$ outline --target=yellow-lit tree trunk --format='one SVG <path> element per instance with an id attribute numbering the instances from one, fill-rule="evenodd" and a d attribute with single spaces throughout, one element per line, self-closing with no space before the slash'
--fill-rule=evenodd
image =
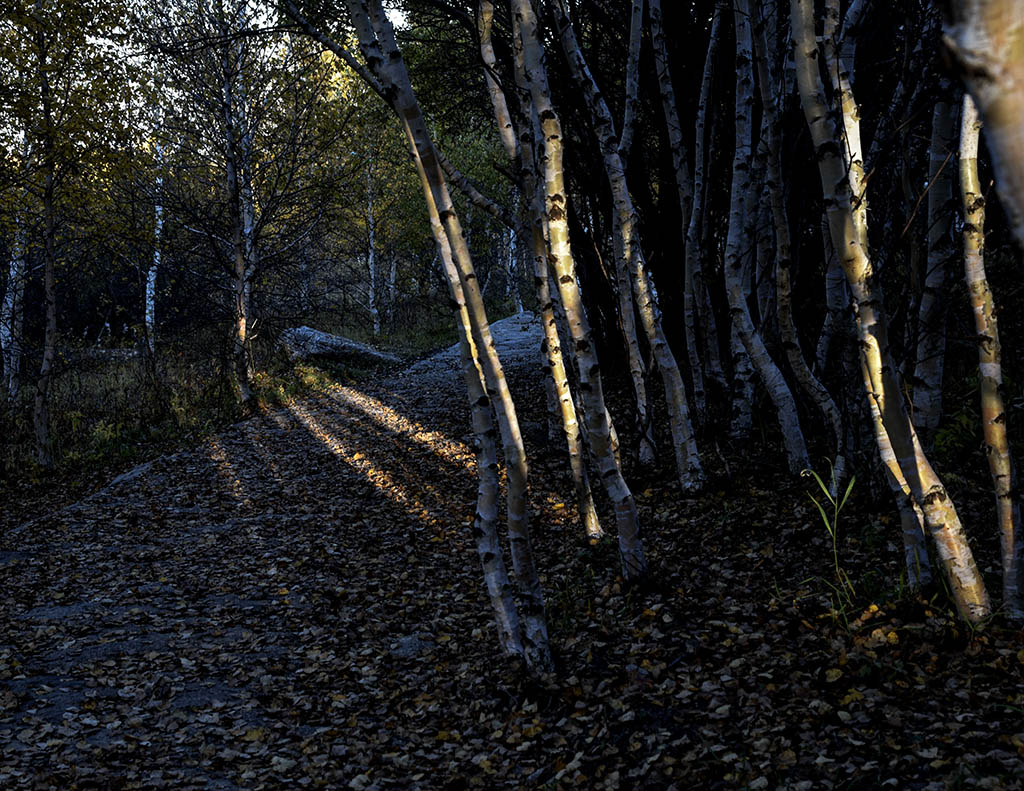
<path id="1" fill-rule="evenodd" d="M 365 60 L 378 80 L 403 126 L 412 156 L 421 172 L 428 207 L 432 200 L 447 237 L 468 313 L 474 346 L 496 414 L 503 446 L 508 480 L 507 499 L 509 542 L 520 597 L 524 652 L 529 666 L 545 672 L 552 666 L 543 594 L 534 561 L 530 540 L 527 501 L 527 463 L 515 409 L 489 327 L 479 285 L 461 226 L 450 197 L 443 171 L 413 90 L 389 20 L 380 0 L 347 0 L 347 7 Z"/>
<path id="2" fill-rule="evenodd" d="M 647 573 L 647 565 L 635 503 L 631 492 L 623 477 L 612 446 L 610 420 L 606 409 L 599 364 L 590 326 L 584 312 L 578 288 L 567 223 L 567 194 L 564 181 L 561 123 L 552 103 L 537 20 L 530 0 L 510 0 L 513 19 L 518 29 L 518 43 L 522 46 L 524 69 L 528 81 L 531 101 L 541 123 L 544 143 L 543 152 L 538 152 L 543 168 L 545 184 L 545 214 L 547 219 L 551 256 L 577 359 L 589 439 L 599 465 L 600 475 L 615 509 L 620 556 L 624 579 L 631 580 L 641 578 Z"/>
<path id="3" fill-rule="evenodd" d="M 819 49 L 814 33 L 814 6 L 812 0 L 791 0 L 790 7 L 797 82 L 805 117 L 809 127 L 819 167 L 832 240 L 843 267 L 852 295 L 860 347 L 870 386 L 867 395 L 873 399 L 903 475 L 923 513 L 929 534 L 933 537 L 957 607 L 963 617 L 976 622 L 990 613 L 989 599 L 953 503 L 920 446 L 904 401 L 889 347 L 887 320 L 880 288 L 864 241 L 867 237 L 866 216 L 859 208 L 865 203 L 863 193 L 855 193 L 852 163 L 844 161 L 842 152 L 847 151 L 847 136 L 839 132 L 829 112 L 818 66 Z M 844 128 L 857 130 L 856 104 L 844 105 Z"/>
<path id="4" fill-rule="evenodd" d="M 963 239 L 965 274 L 978 342 L 982 421 L 987 458 L 995 492 L 998 531 L 1001 545 L 1003 606 L 1007 615 L 1014 620 L 1024 619 L 1024 600 L 1020 585 L 1020 571 L 1024 561 L 1024 540 L 1016 475 L 1007 435 L 1005 407 L 1001 393 L 1002 382 L 1001 351 L 994 298 L 987 280 L 984 263 L 984 238 L 985 202 L 978 176 L 977 159 L 981 122 L 970 93 L 963 98 L 959 155 L 960 184 L 964 215 Z"/>
<path id="5" fill-rule="evenodd" d="M 548 392 L 558 415 L 567 446 L 580 518 L 586 535 L 591 540 L 599 539 L 603 533 L 596 510 L 586 466 L 585 450 L 578 416 L 563 356 L 548 275 L 548 247 L 544 223 L 542 190 L 536 179 L 536 145 L 538 121 L 533 115 L 520 121 L 521 129 L 518 136 L 504 90 L 496 78 L 496 59 L 491 38 L 491 32 L 494 9 L 492 0 L 480 0 L 478 11 L 478 29 L 486 82 L 503 147 L 509 160 L 519 173 L 524 191 L 523 213 L 529 222 L 528 236 L 534 269 L 534 280 L 545 337 L 542 349 Z M 515 66 L 517 87 L 528 96 L 522 62 L 522 47 L 516 47 Z"/>
<path id="6" fill-rule="evenodd" d="M 947 42 L 960 66 L 965 83 L 974 98 L 984 124 L 984 131 L 993 162 L 998 190 L 1012 230 L 1020 245 L 1024 247 L 1024 51 L 1024 0 L 952 0 L 947 5 L 951 14 L 945 29 Z"/>

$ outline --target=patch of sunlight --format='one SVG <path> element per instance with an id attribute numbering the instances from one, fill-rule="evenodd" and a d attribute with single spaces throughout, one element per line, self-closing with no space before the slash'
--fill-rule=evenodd
<path id="1" fill-rule="evenodd" d="M 302 406 L 293 403 L 287 407 L 288 411 L 304 426 L 306 430 L 346 464 L 360 473 L 386 497 L 402 507 L 414 518 L 428 522 L 436 521 L 438 514 L 403 488 L 388 472 L 375 466 L 363 453 L 355 450 L 344 443 L 334 434 L 325 429 L 323 425 Z"/>
<path id="2" fill-rule="evenodd" d="M 332 392 L 332 397 L 340 403 L 355 409 L 382 427 L 394 433 L 399 434 L 425 448 L 444 460 L 468 470 L 475 469 L 475 457 L 473 452 L 465 443 L 451 439 L 441 432 L 428 430 L 420 424 L 412 421 L 380 401 L 357 390 L 346 387 L 339 387 Z"/>

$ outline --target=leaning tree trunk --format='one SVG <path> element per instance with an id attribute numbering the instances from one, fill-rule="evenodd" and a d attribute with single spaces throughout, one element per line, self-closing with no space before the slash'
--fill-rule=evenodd
<path id="1" fill-rule="evenodd" d="M 1024 246 L 1024 59 L 1021 49 L 1024 38 L 1024 0 L 952 0 L 946 5 L 951 14 L 945 29 L 947 42 L 960 67 L 965 84 L 975 101 L 984 123 L 985 136 L 993 162 L 998 190 L 1012 230 L 1019 244 Z"/>
<path id="2" fill-rule="evenodd" d="M 583 91 L 600 144 L 606 176 L 611 187 L 616 235 L 616 247 L 623 265 L 629 267 L 635 300 L 650 346 L 663 380 L 680 485 L 686 491 L 697 491 L 704 484 L 704 476 L 690 418 L 684 383 L 678 365 L 665 337 L 659 309 L 645 264 L 636 214 L 625 178 L 625 166 L 619 154 L 611 113 L 585 61 L 566 11 L 563 0 L 556 0 L 554 8 L 563 48 L 574 77 Z"/>
<path id="3" fill-rule="evenodd" d="M 1016 475 L 1007 435 L 1005 407 L 1001 392 L 1002 384 L 1001 351 L 994 298 L 987 280 L 984 263 L 985 200 L 979 181 L 977 163 L 981 122 L 970 93 L 963 98 L 959 160 L 961 194 L 964 214 L 963 238 L 965 274 L 978 342 L 982 422 L 987 458 L 996 498 L 997 523 L 1001 546 L 1003 607 L 1012 620 L 1024 620 L 1024 597 L 1021 590 L 1020 575 L 1024 560 L 1024 540 Z"/>
<path id="4" fill-rule="evenodd" d="M 391 25 L 380 0 L 347 0 L 350 18 L 355 28 L 364 58 L 378 80 L 403 126 L 411 153 L 420 171 L 426 200 L 433 201 L 449 242 L 471 322 L 472 336 L 498 420 L 507 469 L 507 509 L 510 548 L 520 595 L 524 646 L 528 664 L 537 670 L 546 671 L 552 666 L 543 595 L 531 548 L 527 502 L 527 463 L 515 408 L 490 331 L 479 284 L 461 226 L 449 193 L 443 171 L 412 86 Z"/>
<path id="5" fill-rule="evenodd" d="M 562 304 L 566 313 L 577 359 L 589 439 L 600 469 L 600 476 L 614 505 L 623 575 L 626 580 L 636 580 L 646 575 L 647 565 L 635 502 L 622 474 L 611 443 L 611 425 L 605 404 L 599 364 L 590 326 L 585 314 L 578 288 L 567 223 L 567 193 L 564 180 L 561 124 L 552 104 L 537 20 L 530 0 L 510 0 L 513 19 L 518 28 L 518 42 L 522 47 L 524 70 L 528 80 L 531 102 L 542 124 L 544 146 L 540 156 L 544 171 L 545 195 L 545 212 L 548 222 L 551 258 L 556 274 Z"/>
<path id="6" fill-rule="evenodd" d="M 913 421 L 924 448 L 930 451 L 941 417 L 943 376 L 946 344 L 947 284 L 955 253 L 953 241 L 956 211 L 953 199 L 955 127 L 958 107 L 952 86 L 947 79 L 939 82 L 939 97 L 933 110 L 931 142 L 929 149 L 926 273 L 918 311 L 916 363 L 913 378 Z"/>
<path id="7" fill-rule="evenodd" d="M 737 49 L 736 53 L 735 148 L 728 234 L 725 255 L 725 276 L 731 314 L 739 337 L 774 404 L 782 432 L 790 470 L 797 475 L 810 464 L 794 400 L 780 371 L 768 354 L 760 334 L 754 328 L 747 304 L 742 275 L 743 261 L 750 239 L 745 232 L 745 206 L 751 187 L 751 153 L 753 92 L 751 38 L 748 2 L 742 0 L 735 13 Z"/>
<path id="8" fill-rule="evenodd" d="M 989 599 L 953 503 L 921 448 L 906 408 L 889 347 L 887 321 L 882 296 L 864 240 L 867 236 L 866 220 L 857 209 L 865 196 L 853 192 L 852 166 L 840 154 L 847 149 L 845 136 L 839 133 L 829 113 L 818 67 L 818 47 L 814 34 L 814 10 L 812 0 L 791 0 L 791 19 L 797 81 L 802 105 L 816 153 L 833 244 L 840 255 L 852 296 L 858 330 L 858 338 L 871 387 L 867 395 L 874 400 L 903 475 L 925 517 L 927 529 L 935 542 L 957 606 L 963 617 L 975 622 L 990 614 Z M 856 105 L 844 105 L 844 127 L 856 128 Z"/>
<path id="9" fill-rule="evenodd" d="M 539 120 L 527 109 L 528 118 L 520 119 L 521 130 L 518 138 L 504 91 L 496 77 L 496 59 L 491 38 L 493 7 L 491 0 L 480 0 L 478 22 L 481 54 L 485 68 L 485 77 L 502 143 L 509 160 L 519 173 L 524 191 L 523 215 L 528 218 L 530 250 L 532 255 L 534 280 L 545 337 L 542 346 L 542 357 L 545 370 L 545 384 L 549 399 L 549 438 L 551 434 L 551 414 L 555 413 L 567 446 L 580 519 L 589 540 L 597 540 L 604 534 L 598 517 L 586 468 L 585 448 L 575 401 L 571 390 L 556 319 L 554 299 L 549 283 L 548 246 L 543 204 L 543 187 L 536 181 L 536 142 L 539 138 Z M 529 106 L 521 46 L 515 46 L 515 68 L 517 88 L 527 95 L 524 108 Z"/>

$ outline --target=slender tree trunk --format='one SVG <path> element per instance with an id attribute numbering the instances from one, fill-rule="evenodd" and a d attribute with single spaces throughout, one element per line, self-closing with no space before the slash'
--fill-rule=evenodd
<path id="1" fill-rule="evenodd" d="M 499 476 L 496 437 L 490 400 L 485 389 L 473 339 L 470 318 L 450 245 L 432 198 L 427 198 L 431 227 L 445 271 L 458 319 L 460 358 L 470 406 L 477 453 L 478 490 L 473 532 L 492 608 L 495 614 L 501 648 L 506 654 L 526 657 L 521 625 L 515 602 L 513 586 L 509 578 L 497 527 L 498 521 Z"/>
<path id="2" fill-rule="evenodd" d="M 542 125 L 544 147 L 539 157 L 544 169 L 545 201 L 551 256 L 576 355 L 590 443 L 598 462 L 601 478 L 614 505 L 623 575 L 626 580 L 640 579 L 648 571 L 634 498 L 623 477 L 612 446 L 611 425 L 605 404 L 599 364 L 590 326 L 582 306 L 569 239 L 567 217 L 567 194 L 564 183 L 561 123 L 552 105 L 537 22 L 530 0 L 510 0 L 513 19 L 518 28 L 518 36 L 533 107 Z"/>
<path id="3" fill-rule="evenodd" d="M 506 463 L 509 542 L 520 596 L 524 646 L 528 664 L 536 670 L 547 671 L 552 666 L 543 594 L 534 561 L 530 539 L 527 503 L 527 464 L 515 409 L 488 324 L 479 284 L 461 226 L 450 197 L 443 172 L 412 87 L 390 23 L 379 0 L 346 0 L 365 61 L 380 82 L 404 128 L 411 153 L 420 170 L 426 199 L 433 202 L 448 239 L 469 315 L 473 339 L 498 420 Z"/>
<path id="4" fill-rule="evenodd" d="M 378 266 L 377 257 L 373 170 L 373 157 L 372 152 L 367 163 L 366 174 L 367 196 L 367 261 L 369 281 L 368 296 L 368 304 L 371 315 L 373 332 L 375 337 L 379 336 L 381 329 L 380 311 L 377 305 L 377 274 Z"/>
<path id="5" fill-rule="evenodd" d="M 843 427 L 840 411 L 824 385 L 814 376 L 802 352 L 793 314 L 790 275 L 792 264 L 792 247 L 783 190 L 781 158 L 781 124 L 778 99 L 773 86 L 777 83 L 768 66 L 776 60 L 773 35 L 767 35 L 766 25 L 762 24 L 755 33 L 754 44 L 766 131 L 765 144 L 767 148 L 765 185 L 774 224 L 775 252 L 774 265 L 777 320 L 780 337 L 788 363 L 804 395 L 813 402 L 831 428 L 835 458 L 832 477 L 836 488 L 846 478 L 846 456 Z"/>
<path id="6" fill-rule="evenodd" d="M 924 448 L 930 451 L 941 418 L 942 408 L 942 386 L 946 341 L 946 288 L 955 255 L 953 226 L 956 215 L 953 193 L 955 174 L 954 149 L 958 102 L 949 80 L 940 80 L 939 97 L 933 110 L 931 143 L 929 150 L 927 233 L 927 269 L 918 312 L 917 352 L 913 378 L 913 422 Z"/>
<path id="7" fill-rule="evenodd" d="M 40 27 L 36 35 L 38 72 L 43 119 L 42 158 L 44 176 L 43 209 L 44 231 L 44 281 L 45 323 L 43 356 L 36 386 L 33 413 L 37 461 L 43 468 L 52 468 L 55 463 L 50 429 L 49 410 L 49 391 L 56 354 L 57 317 L 56 312 L 56 269 L 57 263 L 56 232 L 55 181 L 56 172 L 55 133 L 49 78 L 48 45 L 45 39 L 45 34 Z"/>
<path id="8" fill-rule="evenodd" d="M 1024 39 L 1024 0 L 953 0 L 947 4 L 950 14 L 945 30 L 946 40 L 959 64 L 966 87 L 970 91 L 984 122 L 984 131 L 993 162 L 998 190 L 1012 230 L 1019 244 L 1024 246 L 1024 58 L 1021 53 L 1021 43 Z"/>
<path id="9" fill-rule="evenodd" d="M 618 145 L 618 153 L 624 163 L 628 161 L 633 139 L 639 99 L 639 64 L 642 40 L 644 0 L 632 0 L 630 33 L 625 85 L 624 112 L 621 136 Z M 652 15 L 654 10 L 652 4 Z"/>
<path id="10" fill-rule="evenodd" d="M 828 111 L 818 66 L 818 47 L 814 35 L 812 0 L 791 0 L 791 15 L 797 79 L 802 103 L 817 157 L 833 243 L 840 256 L 851 291 L 858 329 L 858 339 L 870 382 L 869 398 L 874 399 L 898 463 L 917 503 L 921 506 L 929 533 L 933 536 L 961 616 L 974 622 L 990 614 L 989 599 L 954 506 L 920 446 L 904 402 L 889 348 L 887 322 L 882 297 L 866 247 L 861 241 L 867 237 L 866 220 L 857 209 L 865 202 L 863 194 L 854 191 L 853 166 L 841 158 L 841 152 L 854 150 L 837 131 Z M 854 118 L 843 118 L 846 129 L 856 126 L 856 104 L 849 108 L 844 103 L 844 117 L 852 111 Z"/>
<path id="11" fill-rule="evenodd" d="M 704 303 L 704 283 L 701 274 L 702 250 L 699 239 L 703 216 L 705 197 L 705 124 L 711 96 L 714 61 L 720 40 L 721 20 L 724 14 L 724 3 L 716 5 L 704 67 L 696 123 L 694 176 L 691 184 L 682 135 L 682 128 L 673 87 L 662 19 L 661 0 L 650 0 L 650 24 L 663 111 L 668 130 L 684 239 L 684 288 L 683 303 L 687 350 L 693 386 L 694 408 L 699 423 L 706 419 L 707 410 L 704 374 L 699 352 L 698 332 L 708 335 L 708 324 L 699 322 L 700 310 Z"/>
<path id="12" fill-rule="evenodd" d="M 233 322 L 232 355 L 236 384 L 241 404 L 249 404 L 252 398 L 251 373 L 247 348 L 249 340 L 249 282 L 253 249 L 251 235 L 251 190 L 248 210 L 246 206 L 241 137 L 245 134 L 241 127 L 233 85 L 241 72 L 238 61 L 232 63 L 231 52 L 227 44 L 231 33 L 222 14 L 217 20 L 224 42 L 221 49 L 222 104 L 224 129 L 225 170 L 229 207 L 232 223 L 233 264 L 232 269 Z"/>
<path id="13" fill-rule="evenodd" d="M 547 238 L 543 185 L 537 182 L 537 142 L 539 138 L 539 119 L 531 111 L 521 46 L 515 45 L 515 77 L 518 89 L 524 96 L 523 107 L 528 116 L 520 121 L 521 130 L 517 136 L 505 93 L 496 77 L 496 61 L 491 38 L 491 29 L 494 9 L 491 0 L 479 0 L 478 18 L 481 54 L 485 67 L 485 75 L 500 136 L 508 159 L 519 172 L 524 192 L 523 213 L 528 220 L 534 279 L 541 319 L 545 335 L 542 345 L 542 360 L 546 370 L 545 383 L 548 395 L 548 433 L 551 440 L 560 433 L 564 436 L 569 456 L 580 519 L 587 537 L 595 541 L 604 534 L 599 521 L 586 468 L 585 445 L 564 359 L 556 315 L 557 290 L 551 293 L 548 260 L 549 248 Z"/>
<path id="14" fill-rule="evenodd" d="M 153 256 L 147 272 L 145 291 L 145 321 L 146 341 L 150 357 L 155 353 L 156 333 L 156 303 L 157 281 L 161 260 L 163 217 L 163 180 L 164 158 L 162 145 L 157 141 L 155 148 L 158 171 L 155 182 L 156 200 L 154 210 L 154 243 Z"/>
<path id="15" fill-rule="evenodd" d="M 636 215 L 625 177 L 625 167 L 619 155 L 611 114 L 579 48 L 572 25 L 566 12 L 563 0 L 556 0 L 554 6 L 563 48 L 575 79 L 583 90 L 601 146 L 605 172 L 610 184 L 614 206 L 617 250 L 624 265 L 628 265 L 637 306 L 650 346 L 663 380 L 680 484 L 685 491 L 697 490 L 704 484 L 704 477 L 691 422 L 682 375 L 663 331 L 660 312 L 645 264 Z"/>
<path id="16" fill-rule="evenodd" d="M 20 375 L 23 340 L 24 293 L 27 274 L 27 233 L 21 213 L 17 213 L 15 219 L 16 227 L 11 253 L 3 304 L 0 310 L 0 345 L 3 351 L 4 384 L 7 390 L 10 411 L 13 415 L 20 388 Z"/>
<path id="17" fill-rule="evenodd" d="M 987 459 L 996 497 L 997 526 L 1001 544 L 1003 605 L 1008 617 L 1016 621 L 1024 620 L 1024 594 L 1021 589 L 1020 573 L 1024 563 L 1024 541 L 1016 473 L 1008 442 L 1005 407 L 1002 396 L 1001 351 L 994 297 L 987 281 L 984 263 L 984 239 L 985 201 L 979 181 L 977 163 L 981 123 L 971 95 L 966 93 L 963 100 L 959 155 L 960 184 L 964 215 L 963 237 L 965 273 L 978 341 L 982 421 Z"/>
<path id="18" fill-rule="evenodd" d="M 760 334 L 755 330 L 747 305 L 742 279 L 743 256 L 750 243 L 750 236 L 745 233 L 745 203 L 751 190 L 751 142 L 752 136 L 751 109 L 753 105 L 753 79 L 749 3 L 741 0 L 735 14 L 737 47 L 736 62 L 736 128 L 730 215 L 725 257 L 725 274 L 731 314 L 738 334 L 759 376 L 774 404 L 782 432 L 790 471 L 797 475 L 810 464 L 793 397 L 780 371 L 768 354 Z"/>

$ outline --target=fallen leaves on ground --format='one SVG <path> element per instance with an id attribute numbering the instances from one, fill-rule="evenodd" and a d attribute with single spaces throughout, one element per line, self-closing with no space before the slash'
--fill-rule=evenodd
<path id="1" fill-rule="evenodd" d="M 345 389 L 243 422 L 192 451 L 164 457 L 73 506 L 5 532 L 0 551 L 0 788 L 85 789 L 690 788 L 1020 788 L 1024 770 L 1024 638 L 997 621 L 974 633 L 955 620 L 943 595 L 898 596 L 899 528 L 855 501 L 843 518 L 842 564 L 859 590 L 856 608 L 835 608 L 828 598 L 832 544 L 803 493 L 805 482 L 791 482 L 748 454 L 731 458 L 732 481 L 719 474 L 698 498 L 681 495 L 669 467 L 632 471 L 652 563 L 651 583 L 629 590 L 620 583 L 613 539 L 591 546 L 582 539 L 560 448 L 532 447 L 533 532 L 547 595 L 558 673 L 535 681 L 499 654 L 470 530 L 476 487 L 467 416 L 457 377 L 446 371 Z M 528 435 L 543 444 L 542 394 L 527 370 L 512 379 Z"/>

